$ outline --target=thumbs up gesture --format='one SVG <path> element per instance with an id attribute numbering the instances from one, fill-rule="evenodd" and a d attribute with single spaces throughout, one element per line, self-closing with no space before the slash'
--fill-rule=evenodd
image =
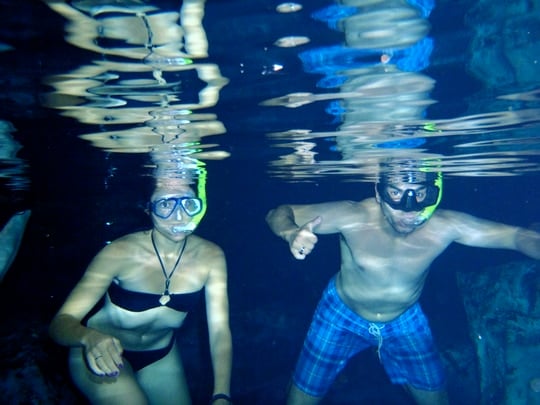
<path id="1" fill-rule="evenodd" d="M 293 235 L 293 236 L 289 242 L 291 252 L 296 259 L 300 260 L 304 260 L 312 251 L 314 247 L 318 240 L 317 236 L 312 230 L 322 222 L 322 218 L 318 215 L 317 217 L 309 221 L 300 227 L 298 229 Z"/>

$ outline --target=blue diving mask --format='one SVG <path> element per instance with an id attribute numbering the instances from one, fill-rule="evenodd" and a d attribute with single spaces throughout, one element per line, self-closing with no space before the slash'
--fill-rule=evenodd
<path id="1" fill-rule="evenodd" d="M 193 217 L 202 212 L 203 208 L 203 204 L 202 200 L 196 197 L 170 197 L 157 200 L 151 202 L 151 210 L 158 218 L 166 219 L 170 217 L 176 209 L 180 206 L 187 215 Z"/>

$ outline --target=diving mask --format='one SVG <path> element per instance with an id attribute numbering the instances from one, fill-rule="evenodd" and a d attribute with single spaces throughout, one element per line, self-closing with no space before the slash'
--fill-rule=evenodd
<path id="1" fill-rule="evenodd" d="M 393 209 L 408 212 L 414 211 L 419 212 L 419 219 L 424 222 L 431 217 L 441 201 L 442 197 L 442 173 L 429 173 L 421 172 L 425 181 L 417 181 L 419 176 L 408 176 L 407 179 L 412 179 L 408 183 L 421 185 L 421 187 L 413 189 L 409 187 L 404 191 L 396 187 L 392 187 L 392 183 L 384 180 L 377 184 L 377 190 L 381 199 Z"/>
<path id="2" fill-rule="evenodd" d="M 168 197 L 151 202 L 151 208 L 153 213 L 160 218 L 165 219 L 169 218 L 178 207 L 180 206 L 187 215 L 193 217 L 202 212 L 203 208 L 203 203 L 201 199 L 194 197 Z"/>
<path id="3" fill-rule="evenodd" d="M 430 184 L 422 184 L 422 187 L 415 189 L 406 189 L 404 191 L 394 187 L 391 184 L 379 183 L 377 185 L 377 189 L 382 200 L 394 209 L 407 212 L 414 211 L 420 211 L 427 207 L 437 204 L 438 198 L 441 190 L 436 185 Z"/>

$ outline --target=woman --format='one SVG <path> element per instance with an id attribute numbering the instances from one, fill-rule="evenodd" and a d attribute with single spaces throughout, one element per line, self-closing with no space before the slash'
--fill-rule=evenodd
<path id="1" fill-rule="evenodd" d="M 175 334 L 189 312 L 195 309 L 201 295 L 205 297 L 211 356 L 214 374 L 213 405 L 229 404 L 232 346 L 229 326 L 226 263 L 222 250 L 215 244 L 192 234 L 205 210 L 204 203 L 189 186 L 178 181 L 170 181 L 157 186 L 151 198 L 150 209 L 153 226 L 151 230 L 129 234 L 114 241 L 99 252 L 51 322 L 50 335 L 57 343 L 71 347 L 69 358 L 70 371 L 76 385 L 93 404 L 190 404 L 190 398 Z M 84 319 L 104 295 L 104 304 L 84 323 Z"/>

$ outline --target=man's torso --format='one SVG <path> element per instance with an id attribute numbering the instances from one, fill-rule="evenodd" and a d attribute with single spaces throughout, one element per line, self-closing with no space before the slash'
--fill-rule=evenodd
<path id="1" fill-rule="evenodd" d="M 341 269 L 336 281 L 338 292 L 346 304 L 357 313 L 368 320 L 382 322 L 393 320 L 416 302 L 419 298 L 432 261 L 453 241 L 445 227 L 445 221 L 435 216 L 424 225 L 408 235 L 401 235 L 394 232 L 380 212 L 380 208 L 374 199 L 358 204 L 362 218 L 341 231 Z"/>

